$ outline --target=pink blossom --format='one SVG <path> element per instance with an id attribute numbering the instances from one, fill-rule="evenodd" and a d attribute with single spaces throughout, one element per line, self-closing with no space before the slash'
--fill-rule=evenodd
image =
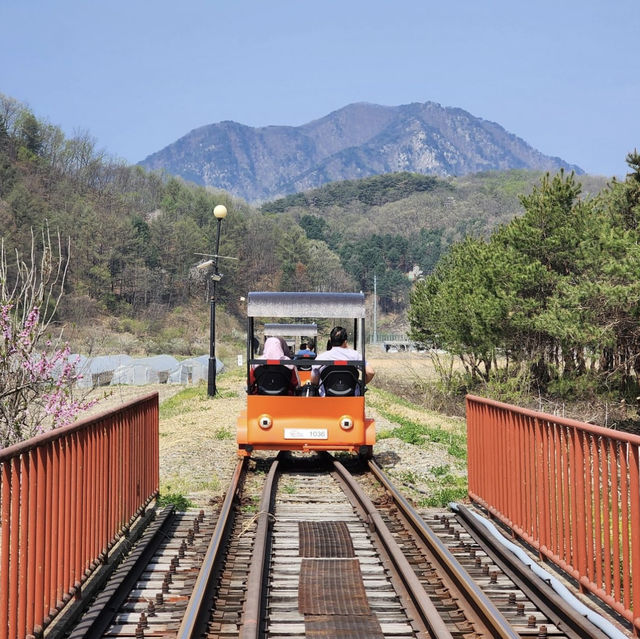
<path id="1" fill-rule="evenodd" d="M 0 398 L 0 405 L 15 412 L 10 423 L 0 423 L 0 447 L 19 441 L 44 430 L 44 419 L 48 416 L 53 429 L 72 422 L 80 412 L 94 405 L 97 400 L 87 401 L 73 398 L 72 391 L 74 385 L 81 376 L 77 372 L 75 363 L 69 360 L 70 351 L 68 343 L 57 349 L 48 338 L 44 350 L 36 350 L 44 332 L 38 307 L 32 307 L 21 325 L 19 317 L 12 312 L 13 304 L 0 304 L 0 388 L 11 391 Z M 14 401 L 20 396 L 20 402 Z M 25 408 L 14 408 L 20 405 Z"/>

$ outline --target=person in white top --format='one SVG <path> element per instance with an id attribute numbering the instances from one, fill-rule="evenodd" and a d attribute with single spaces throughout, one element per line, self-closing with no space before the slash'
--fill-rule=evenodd
<path id="1" fill-rule="evenodd" d="M 346 329 L 337 325 L 332 330 L 330 334 L 330 341 L 331 349 L 318 354 L 316 359 L 320 361 L 325 360 L 362 360 L 362 355 L 357 351 L 348 347 L 347 342 L 348 335 Z M 311 383 L 315 384 L 319 384 L 320 380 L 320 372 L 324 366 L 319 365 L 312 368 L 311 379 Z M 375 374 L 374 370 L 369 364 L 365 362 L 365 383 L 369 383 Z"/>

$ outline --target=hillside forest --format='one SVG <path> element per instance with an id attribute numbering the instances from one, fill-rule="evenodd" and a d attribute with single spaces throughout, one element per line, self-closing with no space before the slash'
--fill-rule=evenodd
<path id="1" fill-rule="evenodd" d="M 193 185 L 173 177 L 127 165 L 97 149 L 94 141 L 86 131 L 67 138 L 58 127 L 38 119 L 26 106 L 0 93 L 0 229 L 6 251 L 29 253 L 32 229 L 39 230 L 46 224 L 70 242 L 70 260 L 66 294 L 59 311 L 61 322 L 88 322 L 106 315 L 137 320 L 146 325 L 191 302 L 207 300 L 204 276 L 193 267 L 214 249 L 216 226 L 212 212 L 215 204 L 225 204 L 230 212 L 222 225 L 220 254 L 238 259 L 221 261 L 220 270 L 225 274 L 217 290 L 223 307 L 233 316 L 243 316 L 239 300 L 250 290 L 360 290 L 371 293 L 375 273 L 381 312 L 404 315 L 414 274 L 429 273 L 450 244 L 469 235 L 487 237 L 495 226 L 505 222 L 521 211 L 518 194 L 529 191 L 541 175 L 524 171 L 493 173 L 448 180 L 406 172 L 338 183 L 262 205 L 260 210 L 225 193 Z"/>
<path id="2" fill-rule="evenodd" d="M 0 93 L 0 232 L 5 253 L 30 251 L 32 232 L 46 227 L 59 234 L 70 248 L 65 294 L 55 316 L 58 324 L 97 327 L 108 318 L 112 326 L 144 336 L 146 351 L 189 355 L 202 346 L 184 334 L 207 331 L 207 277 L 194 267 L 214 250 L 216 226 L 212 208 L 223 203 L 230 212 L 222 225 L 220 255 L 233 258 L 219 261 L 223 277 L 217 289 L 221 309 L 242 331 L 243 299 L 249 290 L 360 290 L 371 294 L 375 274 L 381 313 L 402 323 L 408 315 L 414 338 L 458 355 L 467 370 L 466 385 L 493 379 L 516 379 L 537 389 L 559 392 L 593 380 L 611 390 L 633 392 L 640 372 L 638 309 L 640 170 L 636 153 L 629 156 L 630 173 L 624 181 L 561 173 L 555 176 L 521 170 L 491 172 L 445 179 L 405 172 L 336 183 L 254 207 L 224 192 L 196 186 L 168 175 L 128 165 L 100 151 L 87 131 L 66 137 L 59 128 L 36 117 L 28 107 Z"/>

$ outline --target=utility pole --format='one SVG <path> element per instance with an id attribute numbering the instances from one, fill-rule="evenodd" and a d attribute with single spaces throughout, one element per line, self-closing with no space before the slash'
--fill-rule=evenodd
<path id="1" fill-rule="evenodd" d="M 373 330 L 372 343 L 377 344 L 377 274 L 374 273 L 374 287 L 373 310 Z"/>

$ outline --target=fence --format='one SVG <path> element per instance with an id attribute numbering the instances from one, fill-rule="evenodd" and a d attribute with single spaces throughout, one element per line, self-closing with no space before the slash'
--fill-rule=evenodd
<path id="1" fill-rule="evenodd" d="M 595 594 L 633 624 L 636 634 L 640 628 L 640 506 L 639 459 L 640 437 L 520 408 L 474 396 L 467 396 L 469 495 L 535 548 L 577 580 L 581 588 Z"/>
<path id="2" fill-rule="evenodd" d="M 105 413 L 44 434 L 0 451 L 0 639 L 15 638 L 40 633 L 69 599 L 75 595 L 92 570 L 107 559 L 110 548 L 157 493 L 159 466 L 158 437 L 158 394 L 154 393 Z"/>

